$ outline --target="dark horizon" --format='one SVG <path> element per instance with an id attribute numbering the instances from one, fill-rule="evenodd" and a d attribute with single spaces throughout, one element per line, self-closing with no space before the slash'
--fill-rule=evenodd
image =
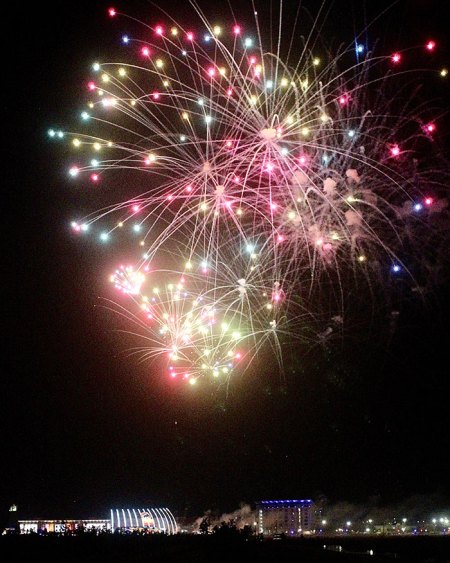
<path id="1" fill-rule="evenodd" d="M 4 168 L 6 235 L 4 318 L 3 394 L 2 471 L 0 482 L 0 511 L 6 512 L 12 503 L 31 514 L 50 516 L 74 510 L 98 512 L 113 507 L 150 504 L 168 506 L 176 514 L 194 516 L 210 510 L 226 513 L 265 498 L 327 498 L 332 505 L 344 500 L 357 506 L 378 498 L 381 505 L 395 505 L 416 495 L 432 497 L 450 505 L 448 406 L 449 278 L 443 277 L 422 304 L 413 297 L 402 309 L 393 332 L 360 334 L 324 349 L 286 351 L 285 375 L 279 375 L 269 360 L 248 376 L 237 376 L 228 388 L 205 385 L 196 389 L 171 385 L 152 367 L 126 355 L 129 344 L 116 330 L 122 328 L 101 300 L 110 295 L 108 280 L 114 250 L 75 240 L 68 226 L 80 204 L 78 190 L 67 180 L 65 156 L 47 137 L 48 128 L 73 124 L 85 99 L 85 85 L 91 63 L 103 54 L 120 56 L 123 22 L 111 22 L 105 12 L 112 2 L 81 2 L 57 7 L 8 5 L 8 67 L 13 73 L 4 89 L 3 120 L 7 126 L 6 162 Z M 376 27 L 370 40 L 402 45 L 419 44 L 429 37 L 436 38 L 441 51 L 435 56 L 449 67 L 446 25 L 437 0 L 414 2 L 409 11 L 402 0 L 388 27 Z M 332 18 L 350 40 L 354 24 L 364 22 L 364 9 L 353 1 L 351 15 L 343 12 L 347 2 L 336 1 Z M 154 11 L 150 2 L 128 1 L 126 11 L 152 20 Z M 448 114 L 442 130 L 443 145 L 448 156 Z M 177 9 L 176 0 L 163 2 L 169 13 Z M 446 89 L 438 84 L 435 97 L 445 99 Z M 232 21 L 226 4 L 219 19 Z M 379 2 L 375 14 L 392 3 Z M 441 266 L 447 276 L 448 263 Z"/>

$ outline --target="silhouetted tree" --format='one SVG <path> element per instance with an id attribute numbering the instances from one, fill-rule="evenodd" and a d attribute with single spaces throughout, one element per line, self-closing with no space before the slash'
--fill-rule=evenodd
<path id="1" fill-rule="evenodd" d="M 209 533 L 209 525 L 210 527 L 209 519 L 205 517 L 202 521 L 199 526 L 199 530 L 201 534 L 205 534 L 205 535 Z"/>
<path id="2" fill-rule="evenodd" d="M 218 525 L 214 526 L 213 532 L 215 536 L 221 539 L 229 540 L 235 538 L 239 537 L 239 532 L 234 522 L 231 520 L 227 522 L 223 520 L 218 527 Z"/>
<path id="3" fill-rule="evenodd" d="M 247 524 L 240 530 L 240 533 L 244 540 L 248 540 L 249 539 L 254 535 L 254 530 L 252 526 Z"/>

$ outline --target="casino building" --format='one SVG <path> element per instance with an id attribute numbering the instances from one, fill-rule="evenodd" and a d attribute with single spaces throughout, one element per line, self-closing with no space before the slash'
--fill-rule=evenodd
<path id="1" fill-rule="evenodd" d="M 315 527 L 315 509 L 313 501 L 310 499 L 305 500 L 267 500 L 259 501 L 256 505 L 257 527 L 260 534 L 271 536 L 279 534 L 285 534 L 291 536 L 298 536 L 311 533 Z"/>
<path id="2" fill-rule="evenodd" d="M 89 531 L 119 532 L 140 531 L 151 533 L 177 534 L 178 530 L 178 526 L 174 516 L 168 508 L 164 507 L 153 507 L 150 508 L 110 509 L 110 518 L 68 519 L 40 519 L 18 520 L 20 533 L 75 533 L 82 529 Z"/>

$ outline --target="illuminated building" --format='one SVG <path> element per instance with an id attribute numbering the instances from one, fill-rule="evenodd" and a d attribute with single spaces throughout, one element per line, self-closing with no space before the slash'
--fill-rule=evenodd
<path id="1" fill-rule="evenodd" d="M 21 534 L 26 533 L 75 533 L 83 529 L 87 531 L 101 530 L 106 531 L 110 530 L 111 528 L 109 519 L 46 519 L 38 518 L 40 519 L 19 520 L 19 529 Z"/>
<path id="2" fill-rule="evenodd" d="M 143 508 L 139 509 L 112 509 L 110 513 L 111 515 L 110 521 L 112 530 L 121 529 L 143 529 L 159 533 L 176 534 L 178 529 L 176 521 L 171 511 L 167 508 Z"/>
<path id="3" fill-rule="evenodd" d="M 176 534 L 178 531 L 178 526 L 174 516 L 168 508 L 162 507 L 154 507 L 150 508 L 110 509 L 110 518 L 84 519 L 43 519 L 43 518 L 23 520 L 18 520 L 20 533 L 75 533 L 80 530 L 105 532 L 126 531 L 132 531 L 137 530 L 152 533 L 157 533 Z"/>
<path id="4" fill-rule="evenodd" d="M 314 529 L 315 519 L 314 504 L 312 500 L 308 499 L 306 500 L 269 500 L 259 501 L 256 506 L 257 514 L 257 521 L 258 533 L 271 536 L 278 534 L 284 534 L 292 536 L 309 533 Z"/>

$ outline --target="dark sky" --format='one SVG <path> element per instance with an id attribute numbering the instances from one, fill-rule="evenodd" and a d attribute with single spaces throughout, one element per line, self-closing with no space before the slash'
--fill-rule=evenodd
<path id="1" fill-rule="evenodd" d="M 207 509 L 232 510 L 242 501 L 251 502 L 261 498 L 313 498 L 323 494 L 331 500 L 359 502 L 376 495 L 387 503 L 418 493 L 438 493 L 448 500 L 450 468 L 443 458 L 449 450 L 448 283 L 441 283 L 424 306 L 404 311 L 392 339 L 363 337 L 342 343 L 328 351 L 301 352 L 289 364 L 284 380 L 272 369 L 261 367 L 260 373 L 235 380 L 227 395 L 223 389 L 171 387 L 149 367 L 126 358 L 114 318 L 97 304 L 108 291 L 106 280 L 112 252 L 76 242 L 67 227 L 78 206 L 77 194 L 67 181 L 66 169 L 56 146 L 48 142 L 46 129 L 73 120 L 84 100 L 83 86 L 92 61 L 114 51 L 121 35 L 121 23 L 111 23 L 105 14 L 108 3 L 81 1 L 68 3 L 41 2 L 25 8 L 23 3 L 10 3 L 5 16 L 2 119 L 4 133 L 3 196 L 3 313 L 0 512 L 14 502 L 30 514 L 43 515 L 87 513 L 99 517 L 112 507 L 163 503 L 178 513 L 195 515 Z M 438 0 L 400 2 L 388 25 L 375 27 L 374 36 L 395 46 L 423 41 L 430 34 L 444 41 L 447 24 L 440 21 Z M 349 31 L 364 22 L 363 2 L 336 1 L 329 24 Z M 149 4 L 135 0 L 126 3 L 127 11 L 151 20 L 155 9 Z M 184 2 L 165 1 L 168 11 Z M 376 2 L 378 12 L 388 2 Z"/>

